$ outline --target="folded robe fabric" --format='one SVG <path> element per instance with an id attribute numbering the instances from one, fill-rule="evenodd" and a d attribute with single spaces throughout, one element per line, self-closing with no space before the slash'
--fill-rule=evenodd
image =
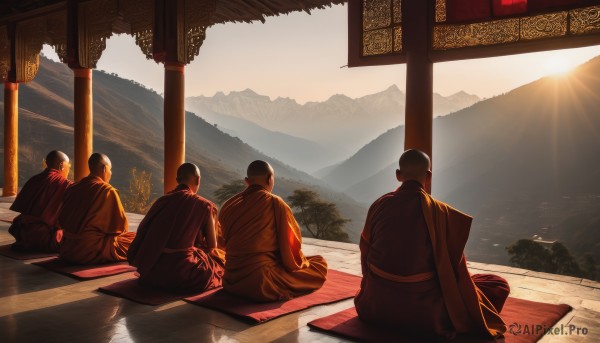
<path id="1" fill-rule="evenodd" d="M 197 195 L 186 185 L 179 185 L 173 190 L 158 199 L 152 206 L 140 224 L 135 238 L 128 251 L 128 259 L 131 264 L 137 267 L 140 274 L 140 281 L 144 286 L 180 293 L 195 293 L 221 286 L 224 262 L 224 253 L 219 247 L 212 249 L 207 249 L 206 234 L 209 220 L 216 219 L 217 208 L 213 203 Z M 218 220 L 215 224 L 215 231 L 220 237 Z M 217 238 L 217 244 L 222 243 L 222 239 Z"/>
<path id="2" fill-rule="evenodd" d="M 327 276 L 327 264 L 321 256 L 305 257 L 301 249 L 302 239 L 300 229 L 288 205 L 280 198 L 258 185 L 251 185 L 247 189 L 228 200 L 223 206 L 219 214 L 219 218 L 222 228 L 227 258 L 223 280 L 223 286 L 227 291 L 255 301 L 264 302 L 289 299 L 320 288 Z"/>
<path id="3" fill-rule="evenodd" d="M 100 178 L 90 175 L 69 187 L 65 193 L 63 204 L 58 220 L 58 226 L 65 232 L 61 243 L 60 252 L 61 259 L 72 264 L 97 264 L 123 261 L 127 260 L 127 250 L 135 235 L 135 232 L 128 232 L 128 222 L 117 190 Z"/>
<path id="4" fill-rule="evenodd" d="M 58 252 L 59 244 L 62 234 L 56 225 L 64 194 L 66 190 L 72 183 L 58 170 L 49 168 L 29 179 L 18 194 L 10 209 L 21 214 L 12 219 L 12 224 L 9 229 L 9 233 L 15 237 L 16 241 L 12 246 L 16 250 L 34 252 Z"/>

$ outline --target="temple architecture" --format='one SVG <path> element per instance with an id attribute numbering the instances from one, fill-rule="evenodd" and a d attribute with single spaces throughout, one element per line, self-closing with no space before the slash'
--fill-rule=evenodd
<path id="1" fill-rule="evenodd" d="M 433 63 L 456 60 L 490 57 L 522 53 L 578 47 L 600 44 L 600 1 L 594 0 L 492 0 L 488 1 L 470 0 L 349 0 L 349 67 L 403 63 L 407 65 L 405 121 L 405 148 L 418 148 L 432 156 Z"/>
<path id="2" fill-rule="evenodd" d="M 164 190 L 174 188 L 176 169 L 185 159 L 184 81 L 185 65 L 191 62 L 198 54 L 205 37 L 207 27 L 218 23 L 264 21 L 265 17 L 297 11 L 307 11 L 345 2 L 344 1 L 304 0 L 300 1 L 268 0 L 253 1 L 235 0 L 222 1 L 218 0 L 45 0 L 10 0 L 0 2 L 0 79 L 5 83 L 4 168 L 5 173 L 3 195 L 10 196 L 18 192 L 18 84 L 34 80 L 39 64 L 39 55 L 44 44 L 53 46 L 62 62 L 67 64 L 74 72 L 74 179 L 79 180 L 88 174 L 87 160 L 93 150 L 93 104 L 92 73 L 105 48 L 106 40 L 114 33 L 131 34 L 146 57 L 164 65 L 164 157 Z"/>
<path id="3" fill-rule="evenodd" d="M 18 185 L 18 84 L 34 80 L 39 64 L 39 55 L 44 43 L 53 46 L 61 60 L 74 71 L 74 179 L 79 180 L 88 173 L 86 161 L 93 149 L 93 101 L 92 72 L 101 56 L 107 39 L 114 33 L 131 34 L 146 57 L 164 65 L 164 190 L 172 189 L 175 169 L 185 158 L 184 82 L 185 66 L 197 56 L 204 40 L 207 27 L 218 23 L 264 21 L 265 17 L 297 11 L 307 11 L 347 2 L 343 0 L 256 0 L 5 0 L 0 2 L 0 78 L 4 83 L 4 196 L 16 195 Z M 600 44 L 600 0 L 349 0 L 348 4 L 349 24 L 348 66 L 352 67 L 400 63 L 407 63 L 405 148 L 418 148 L 432 155 L 432 124 L 433 62 L 485 57 Z"/>
<path id="4" fill-rule="evenodd" d="M 433 94 L 433 63 L 593 45 L 600 44 L 600 0 L 238 0 L 0 0 L 0 79 L 4 84 L 4 176 L 0 214 L 0 247 L 12 243 L 5 220 L 17 215 L 8 209 L 18 189 L 18 94 L 19 84 L 34 80 L 39 67 L 40 52 L 44 43 L 52 46 L 62 61 L 73 70 L 74 98 L 73 116 L 75 180 L 88 175 L 87 160 L 93 149 L 93 86 L 92 73 L 105 48 L 106 39 L 115 33 L 131 34 L 146 57 L 164 65 L 164 190 L 174 189 L 176 169 L 185 159 L 184 67 L 199 54 L 208 27 L 219 23 L 264 21 L 266 17 L 297 11 L 309 11 L 348 2 L 348 67 L 355 67 L 405 63 L 407 69 L 406 92 L 405 148 L 417 148 L 432 154 Z M 227 341 L 330 342 L 345 341 L 309 329 L 305 323 L 353 306 L 352 299 L 308 309 L 254 327 L 222 313 L 178 301 L 155 308 L 100 294 L 96 288 L 133 277 L 131 273 L 80 282 L 21 261 L 0 257 L 0 298 L 0 340 L 10 342 L 61 341 L 105 342 L 110 341 Z M 586 328 L 587 335 L 545 336 L 543 342 L 600 342 L 600 283 L 575 277 L 556 275 L 503 266 L 469 263 L 470 270 L 481 273 L 492 272 L 506 278 L 511 285 L 513 297 L 552 303 L 566 303 L 574 309 L 555 326 Z M 333 269 L 360 276 L 360 252 L 354 244 L 305 239 L 302 248 L 307 255 L 321 254 Z M 134 231 L 142 216 L 128 213 L 130 230 Z"/>

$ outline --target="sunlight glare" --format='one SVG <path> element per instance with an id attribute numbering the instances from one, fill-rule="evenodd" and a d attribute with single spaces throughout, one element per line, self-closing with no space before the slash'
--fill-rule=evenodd
<path id="1" fill-rule="evenodd" d="M 552 57 L 545 61 L 544 66 L 545 73 L 548 75 L 556 75 L 565 74 L 569 72 L 574 66 L 567 59 L 560 57 Z"/>

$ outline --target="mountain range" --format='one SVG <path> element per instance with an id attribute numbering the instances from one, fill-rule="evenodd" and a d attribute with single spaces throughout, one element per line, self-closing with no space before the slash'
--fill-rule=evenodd
<path id="1" fill-rule="evenodd" d="M 163 185 L 163 100 L 161 96 L 133 81 L 122 79 L 114 75 L 95 70 L 93 74 L 94 124 L 94 150 L 105 153 L 111 158 L 113 165 L 113 177 L 110 182 L 126 195 L 130 178 L 129 173 L 132 167 L 152 173 L 153 197 L 161 196 Z M 252 161 L 258 159 L 269 161 L 276 171 L 275 193 L 285 198 L 299 188 L 307 188 L 315 191 L 326 200 L 336 202 L 343 217 L 353 220 L 346 227 L 351 240 L 357 241 L 366 209 L 349 197 L 328 188 L 324 182 L 291 167 L 258 151 L 238 138 L 225 133 L 194 114 L 186 112 L 186 160 L 199 165 L 202 173 L 200 194 L 214 200 L 214 191 L 228 182 L 243 179 L 247 165 Z M 42 57 L 40 68 L 34 81 L 21 85 L 19 91 L 19 184 L 23 185 L 29 177 L 41 171 L 43 159 L 49 150 L 56 149 L 66 152 L 69 156 L 73 156 L 73 72 L 64 65 Z M 1 179 L 4 171 L 0 171 Z"/>
<path id="2" fill-rule="evenodd" d="M 600 127 L 600 97 L 596 90 L 600 88 L 600 57 L 592 60 L 564 76 L 549 76 L 454 113 L 434 120 L 433 174 L 433 195 L 474 216 L 474 220 L 467 252 L 479 262 L 509 263 L 504 247 L 519 239 L 537 235 L 547 239 L 559 239 L 565 243 L 577 257 L 589 251 L 600 261 Z M 403 146 L 404 126 L 399 126 L 386 132 L 362 148 L 349 159 L 325 169 L 319 174 L 327 183 L 366 204 L 399 186 L 394 175 Z"/>
<path id="3" fill-rule="evenodd" d="M 600 58 L 595 58 L 565 76 L 546 77 L 496 97 L 481 101 L 434 120 L 433 179 L 433 196 L 475 217 L 466 251 L 469 259 L 482 262 L 509 264 L 505 247 L 522 238 L 535 237 L 561 240 L 576 257 L 590 252 L 600 261 L 600 114 L 600 97 L 596 91 L 600 86 Z M 186 154 L 188 161 L 199 164 L 203 174 L 200 194 L 214 200 L 214 191 L 224 184 L 242 178 L 247 164 L 254 159 L 266 159 L 275 167 L 277 179 L 275 192 L 285 198 L 298 188 L 309 188 L 319 193 L 325 200 L 335 202 L 343 217 L 353 219 L 346 227 L 352 241 L 357 242 L 366 214 L 366 208 L 374 199 L 398 186 L 393 174 L 403 146 L 404 126 L 381 124 L 390 118 L 373 110 L 369 118 L 356 117 L 358 102 L 376 104 L 381 112 L 392 111 L 393 103 L 375 100 L 383 93 L 400 93 L 396 86 L 381 93 L 357 99 L 337 95 L 325 102 L 300 105 L 290 99 L 271 100 L 250 91 L 218 95 L 212 98 L 261 99 L 256 106 L 222 100 L 223 106 L 186 113 Z M 94 70 L 94 149 L 109 154 L 114 164 L 113 184 L 126 193 L 129 181 L 129 170 L 133 167 L 151 172 L 154 196 L 162 194 L 163 141 L 162 136 L 163 98 L 135 82 Z M 19 181 L 21 185 L 32 175 L 40 171 L 42 159 L 49 149 L 59 149 L 73 155 L 73 74 L 65 65 L 43 59 L 35 81 L 20 86 L 19 123 Z M 260 103 L 292 104 L 290 108 L 303 109 L 286 116 L 319 132 L 330 130 L 332 134 L 349 126 L 350 133 L 360 123 L 370 129 L 367 123 L 381 125 L 381 130 L 345 159 L 340 151 L 351 151 L 351 146 L 340 147 L 266 126 L 267 119 L 259 120 L 249 114 L 260 113 L 278 123 L 286 122 L 275 117 L 281 112 L 261 110 Z M 319 179 L 304 172 L 306 165 L 299 166 L 271 157 L 269 152 L 281 147 L 279 154 L 290 153 L 286 144 L 295 145 L 298 157 L 305 151 L 305 160 L 327 148 L 331 157 L 320 160 L 321 168 L 313 172 Z M 247 105 L 246 117 L 225 107 L 229 103 L 235 103 L 240 112 Z M 257 149 L 245 139 L 256 141 L 264 138 L 263 146 Z M 298 117 L 311 106 L 316 110 L 305 118 Z M 401 108 L 404 100 L 390 97 Z"/>
<path id="4" fill-rule="evenodd" d="M 354 99 L 342 94 L 337 94 L 322 102 L 308 102 L 302 105 L 289 98 L 278 98 L 271 100 L 268 96 L 260 95 L 250 89 L 226 94 L 219 92 L 211 97 L 199 96 L 186 98 L 186 108 L 243 140 L 263 152 L 304 171 L 312 173 L 334 162 L 340 161 L 383 132 L 402 123 L 404 117 L 405 95 L 395 84 L 383 91 Z M 459 92 L 447 97 L 434 93 L 434 112 L 436 116 L 450 113 L 469 106 L 481 100 L 478 96 Z"/>

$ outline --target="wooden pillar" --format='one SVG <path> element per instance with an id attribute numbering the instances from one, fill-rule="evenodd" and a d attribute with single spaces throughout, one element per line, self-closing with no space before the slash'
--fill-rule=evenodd
<path id="1" fill-rule="evenodd" d="M 430 40 L 428 9 L 429 1 L 419 0 L 405 0 L 403 11 L 403 21 L 405 22 L 406 62 L 407 73 L 406 80 L 405 132 L 404 149 L 418 149 L 426 153 L 432 158 L 433 105 L 433 64 L 428 55 Z"/>
<path id="2" fill-rule="evenodd" d="M 93 150 L 93 110 L 92 87 L 92 69 L 84 68 L 73 68 L 74 74 L 74 175 L 77 182 L 89 174 L 89 170 L 87 162 Z"/>
<path id="3" fill-rule="evenodd" d="M 18 83 L 4 81 L 4 177 L 3 196 L 16 196 L 18 189 Z"/>
<path id="4" fill-rule="evenodd" d="M 184 91 L 184 65 L 180 63 L 166 62 L 165 65 L 164 90 L 164 189 L 165 193 L 171 190 L 177 185 L 176 178 L 176 172 L 178 168 L 185 160 L 185 128 Z"/>

